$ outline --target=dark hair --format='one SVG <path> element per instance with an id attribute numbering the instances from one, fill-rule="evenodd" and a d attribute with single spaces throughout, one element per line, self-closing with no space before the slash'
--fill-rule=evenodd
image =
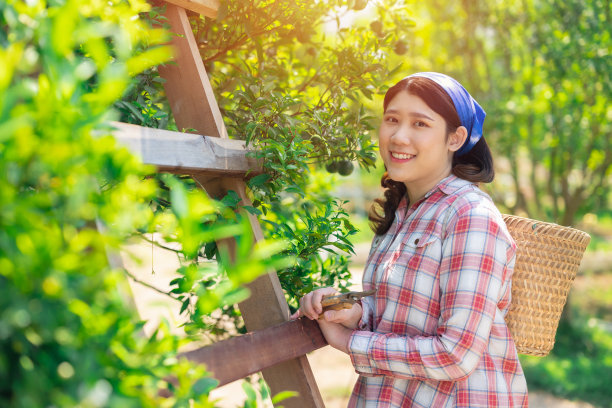
<path id="1" fill-rule="evenodd" d="M 445 119 L 447 136 L 456 131 L 461 124 L 460 120 L 452 100 L 443 88 L 430 79 L 422 77 L 410 77 L 402 80 L 388 90 L 384 98 L 383 106 L 384 112 L 393 98 L 402 91 L 407 92 L 420 98 L 433 110 Z M 490 183 L 494 178 L 494 172 L 492 154 L 483 136 L 470 151 L 461 156 L 453 155 L 451 173 L 460 178 L 476 183 Z M 376 234 L 381 235 L 387 232 L 394 220 L 396 210 L 401 200 L 405 196 L 407 191 L 404 183 L 390 179 L 386 171 L 381 178 L 381 186 L 386 189 L 384 193 L 384 198 L 379 198 L 374 201 L 369 214 L 369 219 L 373 230 Z"/>

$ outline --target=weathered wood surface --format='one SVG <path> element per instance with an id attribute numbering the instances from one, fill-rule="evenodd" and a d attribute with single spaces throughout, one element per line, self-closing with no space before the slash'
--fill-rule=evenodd
<path id="1" fill-rule="evenodd" d="M 177 132 L 151 128 L 118 122 L 111 122 L 116 129 L 114 135 L 118 142 L 125 146 L 133 153 L 141 158 L 144 163 L 155 165 L 161 171 L 182 174 L 198 173 L 242 177 L 250 171 L 249 175 L 254 175 L 262 172 L 260 163 L 254 158 L 246 156 L 247 151 L 244 141 Z"/>
<path id="2" fill-rule="evenodd" d="M 168 20 L 175 35 L 172 42 L 175 63 L 158 66 L 159 74 L 165 79 L 164 88 L 168 100 L 178 129 L 184 130 L 193 129 L 204 135 L 227 138 L 227 132 L 201 57 L 185 9 L 171 4 L 167 4 L 165 16 Z"/>
<path id="3" fill-rule="evenodd" d="M 219 0 L 164 0 L 167 2 L 183 8 L 211 18 L 216 18 L 219 6 Z"/>
<path id="4" fill-rule="evenodd" d="M 247 330 L 253 332 L 285 322 L 289 319 L 289 310 L 277 274 L 271 271 L 247 285 L 252 294 L 250 298 L 240 303 L 239 307 L 244 319 Z M 302 355 L 262 370 L 262 374 L 270 387 L 273 394 L 286 390 L 297 391 L 299 396 L 282 401 L 285 408 L 324 408 L 324 403 L 306 355 Z M 195 180 L 204 186 L 209 195 L 220 198 L 230 190 L 236 191 L 242 200 L 241 205 L 253 205 L 246 194 L 246 186 L 242 180 L 234 178 L 212 178 L 204 176 L 194 176 Z M 256 217 L 248 214 L 255 241 L 263 240 L 263 233 Z M 235 242 L 231 240 L 225 240 L 217 245 L 227 245 L 230 254 L 235 253 Z"/>
<path id="5" fill-rule="evenodd" d="M 185 10 L 168 3 L 165 15 L 174 33 L 179 34 L 173 38 L 176 64 L 168 64 L 159 67 L 160 75 L 166 80 L 164 86 L 178 129 L 192 129 L 203 135 L 227 138 L 227 132 L 200 55 Z M 283 401 L 285 408 L 323 408 L 324 404 L 306 356 L 302 356 L 292 359 L 263 370 L 262 374 L 270 387 L 273 394 L 288 390 L 297 391 L 299 396 Z M 253 331 L 288 321 L 289 311 L 276 273 L 271 271 L 248 285 L 254 296 L 239 305 L 247 330 Z M 194 179 L 213 196 L 218 196 L 213 189 L 220 193 L 232 190 L 238 193 L 243 199 L 243 205 L 252 205 L 246 194 L 246 185 L 241 178 L 221 177 L 213 178 L 194 171 Z M 249 217 L 255 240 L 263 239 L 261 228 L 255 216 Z"/>
<path id="6" fill-rule="evenodd" d="M 198 363 L 204 363 L 213 376 L 220 381 L 221 386 L 252 374 L 287 360 L 294 359 L 314 350 L 321 348 L 327 344 L 316 322 L 305 318 L 285 322 L 275 326 L 222 341 L 206 347 L 181 354 L 181 356 Z"/>
<path id="7" fill-rule="evenodd" d="M 276 273 L 271 271 L 247 285 L 253 296 L 238 304 L 244 319 L 247 330 L 252 332 L 281 323 L 289 320 L 290 311 L 285 299 L 280 282 Z M 237 193 L 241 200 L 240 205 L 253 205 L 246 193 L 246 186 L 242 180 L 234 178 L 225 178 L 219 177 L 213 178 L 205 176 L 194 176 L 194 178 L 207 192 L 211 197 L 221 198 L 231 190 Z M 264 239 L 262 229 L 256 217 L 248 212 L 249 221 L 253 235 L 253 241 L 256 242 Z M 236 252 L 236 242 L 232 239 L 218 241 L 218 245 L 226 247 L 230 256 L 234 256 Z"/>

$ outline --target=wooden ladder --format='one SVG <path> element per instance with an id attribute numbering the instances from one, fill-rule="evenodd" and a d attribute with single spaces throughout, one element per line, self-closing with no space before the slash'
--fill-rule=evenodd
<path id="1" fill-rule="evenodd" d="M 252 205 L 246 194 L 245 176 L 247 172 L 262 172 L 260 165 L 255 159 L 246 157 L 245 141 L 229 139 L 188 19 L 186 9 L 215 19 L 219 0 L 167 0 L 165 15 L 175 35 L 171 43 L 175 49 L 175 64 L 159 65 L 159 73 L 165 80 L 164 87 L 178 129 L 195 129 L 199 134 L 168 131 L 115 122 L 115 137 L 146 163 L 156 165 L 157 171 L 191 175 L 210 196 L 220 198 L 232 189 L 240 196 L 243 205 Z M 258 278 L 248 286 L 253 296 L 238 305 L 247 329 L 251 333 L 183 354 L 187 358 L 207 365 L 208 369 L 223 385 L 256 372 L 261 371 L 273 394 L 283 391 L 297 391 L 299 396 L 282 401 L 284 406 L 294 408 L 325 407 L 305 353 L 327 345 L 316 323 L 306 319 L 289 322 L 289 310 L 277 274 L 273 271 Z M 248 215 L 255 242 L 263 239 L 262 229 L 256 217 Z"/>

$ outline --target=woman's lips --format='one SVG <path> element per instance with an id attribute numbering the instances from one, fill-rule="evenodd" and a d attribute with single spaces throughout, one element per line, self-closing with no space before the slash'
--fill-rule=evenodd
<path id="1" fill-rule="evenodd" d="M 392 161 L 401 162 L 405 162 L 410 160 L 416 156 L 412 154 L 411 154 L 395 152 L 390 152 L 391 159 Z"/>

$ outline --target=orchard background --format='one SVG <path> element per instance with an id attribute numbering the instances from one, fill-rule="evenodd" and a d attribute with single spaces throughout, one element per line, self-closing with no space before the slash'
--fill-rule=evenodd
<path id="1" fill-rule="evenodd" d="M 355 247 L 371 239 L 365 215 L 373 198 L 380 196 L 381 163 L 377 161 L 376 130 L 385 89 L 413 71 L 439 70 L 460 79 L 486 110 L 485 134 L 496 158 L 497 178 L 488 190 L 502 211 L 584 229 L 593 237 L 560 326 L 555 349 L 547 358 L 522 358 L 530 388 L 610 408 L 612 399 L 606 380 L 612 367 L 612 275 L 609 267 L 612 248 L 611 176 L 612 160 L 612 74 L 612 7 L 607 0 L 434 1 L 348 0 L 222 0 L 217 20 L 191 16 L 191 23 L 231 138 L 245 139 L 263 160 L 266 172 L 248 181 L 254 205 L 245 209 L 233 194 L 217 202 L 202 193 L 190 178 L 156 174 L 114 143 L 108 123 L 113 120 L 178 131 L 173 120 L 156 67 L 172 58 L 161 9 L 140 1 L 7 1 L 0 3 L 0 395 L 1 406 L 215 406 L 207 397 L 216 382 L 204 375 L 204 369 L 176 359 L 176 350 L 245 331 L 235 304 L 249 294 L 241 286 L 271 266 L 277 270 L 290 305 L 315 286 L 332 285 L 341 289 L 351 285 L 351 256 Z M 161 322 L 157 330 L 146 330 L 129 298 L 128 280 L 134 281 L 130 271 L 110 268 L 105 254 L 109 248 L 125 249 L 137 241 L 177 255 L 176 278 L 149 284 L 178 306 L 182 325 Z M 269 241 L 252 253 L 245 249 L 234 263 L 215 263 L 217 251 L 213 238 L 234 236 L 248 249 L 245 212 L 257 213 Z M 257 404 L 257 392 L 245 384 L 250 406 Z M 160 397 L 158 390 L 173 387 L 173 397 Z M 177 386 L 163 379 L 171 374 L 180 378 Z M 266 385 L 258 385 L 259 394 L 267 395 Z"/>

